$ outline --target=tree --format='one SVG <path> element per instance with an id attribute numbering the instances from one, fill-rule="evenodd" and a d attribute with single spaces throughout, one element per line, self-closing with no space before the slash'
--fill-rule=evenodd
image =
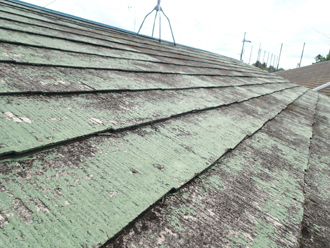
<path id="1" fill-rule="evenodd" d="M 271 65 L 268 69 L 269 72 L 272 73 L 276 72 L 276 69 L 272 66 Z"/>
<path id="2" fill-rule="evenodd" d="M 330 50 L 329 52 L 325 57 L 320 54 L 319 54 L 314 58 L 316 63 L 327 61 L 329 61 L 330 59 Z"/>
<path id="3" fill-rule="evenodd" d="M 276 72 L 277 70 L 272 66 L 267 67 L 267 64 L 266 63 L 262 63 L 259 61 L 255 61 L 257 62 L 252 65 L 254 66 L 267 71 L 273 73 L 271 72 Z M 283 68 L 279 68 L 278 72 L 279 71 L 283 71 L 284 70 Z"/>

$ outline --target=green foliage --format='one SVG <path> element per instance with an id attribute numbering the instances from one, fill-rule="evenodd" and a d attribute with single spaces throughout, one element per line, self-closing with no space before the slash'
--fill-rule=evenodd
<path id="1" fill-rule="evenodd" d="M 325 57 L 320 54 L 319 54 L 314 58 L 316 63 L 327 61 L 329 61 L 330 59 L 330 50 L 329 52 Z"/>
<path id="2" fill-rule="evenodd" d="M 255 61 L 257 62 L 253 64 L 254 66 L 269 72 L 275 72 L 276 70 L 273 66 L 269 66 L 268 68 L 266 63 L 262 63 L 259 61 Z M 277 71 L 285 71 L 283 70 L 285 69 L 281 68 Z"/>

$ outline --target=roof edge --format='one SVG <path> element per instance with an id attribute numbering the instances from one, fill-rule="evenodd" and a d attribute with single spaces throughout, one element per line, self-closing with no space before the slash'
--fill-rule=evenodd
<path id="1" fill-rule="evenodd" d="M 330 87 L 330 82 L 323 84 L 311 90 L 318 92 L 316 91 L 320 91 L 326 88 Z"/>
<path id="2" fill-rule="evenodd" d="M 324 61 L 320 62 L 314 63 L 307 65 L 306 65 L 296 68 L 292 68 L 282 71 L 275 72 L 275 74 L 280 74 L 284 73 L 284 74 L 293 70 L 300 70 L 308 67 L 315 66 L 324 65 L 326 63 L 330 63 L 330 61 Z"/>
<path id="3" fill-rule="evenodd" d="M 62 12 L 54 10 L 40 6 L 22 1 L 18 0 L 6 0 L 6 1 L 15 3 L 23 5 L 45 11 L 55 14 L 63 16 L 86 22 L 93 24 L 99 25 L 104 27 L 111 28 L 116 30 L 125 32 L 133 34 L 137 34 L 136 33 L 128 30 L 123 29 L 109 25 L 94 21 L 80 17 L 72 15 Z"/>
<path id="4" fill-rule="evenodd" d="M 110 25 L 94 21 L 80 17 L 72 15 L 62 12 L 54 10 L 40 6 L 22 1 L 18 0 L 6 0 L 6 1 L 15 3 L 41 10 L 51 13 L 70 18 L 86 22 L 92 24 L 98 25 L 104 27 L 109 28 L 123 32 L 135 35 L 140 36 L 157 41 L 160 39 L 156 38 L 146 35 L 140 34 L 124 29 L 120 28 Z M 207 52 L 213 54 L 218 55 L 232 59 L 236 61 L 241 61 L 239 60 L 234 58 L 210 51 L 178 43 L 175 44 L 178 45 L 189 48 L 201 51 Z M 165 42 L 169 44 L 173 44 L 173 42 L 165 40 L 162 40 L 162 42 Z"/>

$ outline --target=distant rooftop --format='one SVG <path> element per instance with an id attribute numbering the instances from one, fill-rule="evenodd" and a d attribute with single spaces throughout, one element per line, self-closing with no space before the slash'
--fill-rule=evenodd
<path id="1" fill-rule="evenodd" d="M 306 66 L 299 68 L 284 71 L 278 72 L 275 74 L 287 79 L 291 81 L 312 89 L 317 88 L 317 87 L 326 83 L 330 82 L 330 61 L 326 61 L 307 66 Z M 330 96 L 330 87 L 326 88 L 319 92 L 321 93 Z"/>

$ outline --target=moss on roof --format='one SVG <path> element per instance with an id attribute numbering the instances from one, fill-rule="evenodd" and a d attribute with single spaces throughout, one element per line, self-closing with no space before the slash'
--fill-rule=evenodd
<path id="1" fill-rule="evenodd" d="M 298 244 L 300 224 L 305 223 L 308 232 L 323 238 L 328 227 L 315 218 L 311 227 L 309 220 L 304 218 L 304 211 L 313 211 L 302 203 L 311 199 L 304 192 L 303 182 L 307 182 L 307 171 L 312 161 L 318 161 L 311 167 L 319 176 L 323 171 L 322 186 L 316 185 L 320 202 L 326 202 L 328 172 L 326 158 L 310 149 L 315 139 L 328 145 L 327 133 L 321 134 L 329 122 L 328 99 L 273 74 L 268 73 L 231 58 L 184 46 L 164 42 L 160 43 L 154 39 L 51 12 L 15 1 L 0 0 L 0 146 L 0 247 L 92 247 L 99 246 L 114 238 L 141 214 L 171 192 L 186 187 L 187 183 L 216 164 L 221 164 L 219 158 L 230 156 L 222 169 L 224 174 L 215 174 L 204 179 L 202 188 L 193 189 L 202 193 L 198 205 L 215 190 L 237 196 L 238 204 L 250 210 L 252 204 L 246 204 L 240 194 L 251 195 L 262 202 L 258 213 L 251 212 L 251 219 L 255 219 L 253 233 L 241 235 L 233 223 L 234 217 L 228 219 L 228 229 L 233 229 L 225 242 L 239 245 L 282 244 L 279 238 L 287 233 L 285 244 Z M 188 222 L 183 223 L 182 218 L 187 215 L 192 218 L 212 209 L 195 208 L 194 204 L 173 205 L 163 227 L 172 226 L 173 232 L 189 229 Z M 239 185 L 247 180 L 256 188 L 252 193 L 243 187 L 237 192 L 227 187 L 235 177 Z M 221 238 L 227 231 L 220 228 L 214 233 L 216 241 Z M 187 191 L 182 201 L 189 201 L 195 194 Z M 255 165 L 251 165 L 251 153 L 260 157 L 253 158 Z M 220 209 L 215 218 L 227 213 Z M 280 235 L 275 232 L 281 224 Z M 154 237 L 162 234 L 153 232 Z"/>

